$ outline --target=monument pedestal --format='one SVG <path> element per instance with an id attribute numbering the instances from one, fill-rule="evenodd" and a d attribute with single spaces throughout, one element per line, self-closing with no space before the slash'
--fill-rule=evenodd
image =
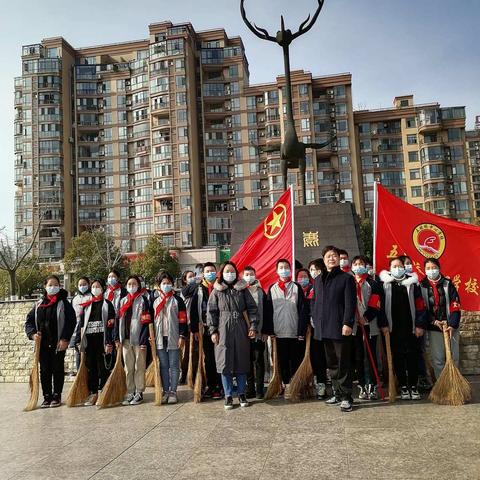
<path id="1" fill-rule="evenodd" d="M 299 206 L 294 206 L 294 222 L 295 258 L 306 267 L 311 260 L 321 257 L 322 249 L 327 245 L 332 245 L 347 250 L 351 258 L 359 253 L 359 229 L 358 218 L 355 212 L 354 205 L 350 203 L 335 203 L 331 204 L 323 204 Z M 250 234 L 264 218 L 270 210 L 264 209 L 262 210 L 244 210 L 233 213 L 232 220 L 231 255 L 235 254 L 240 246 Z"/>

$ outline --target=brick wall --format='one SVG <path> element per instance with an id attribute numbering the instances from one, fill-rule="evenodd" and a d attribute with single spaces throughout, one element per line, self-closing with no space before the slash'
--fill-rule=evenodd
<path id="1" fill-rule="evenodd" d="M 462 372 L 466 374 L 480 374 L 480 312 L 462 312 L 460 348 L 460 367 Z"/>

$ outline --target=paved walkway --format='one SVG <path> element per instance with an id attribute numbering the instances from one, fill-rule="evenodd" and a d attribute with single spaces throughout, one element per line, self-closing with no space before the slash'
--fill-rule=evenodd
<path id="1" fill-rule="evenodd" d="M 0 479 L 90 479 L 101 480 L 126 479 L 139 480 L 228 478 L 235 479 L 403 479 L 480 479 L 480 378 L 469 378 L 474 384 L 475 395 L 473 403 L 462 407 L 444 407 L 425 402 L 399 402 L 395 404 L 361 405 L 351 413 L 343 414 L 336 408 L 314 401 L 295 405 L 279 400 L 268 403 L 258 403 L 249 408 L 224 412 L 222 401 L 193 405 L 189 391 L 183 389 L 179 395 L 181 402 L 177 405 L 154 407 L 151 403 L 153 395 L 151 389 L 146 393 L 146 404 L 134 407 L 120 407 L 104 410 L 88 407 L 48 409 L 24 413 L 22 409 L 27 399 L 27 386 L 23 384 L 0 384 Z"/>

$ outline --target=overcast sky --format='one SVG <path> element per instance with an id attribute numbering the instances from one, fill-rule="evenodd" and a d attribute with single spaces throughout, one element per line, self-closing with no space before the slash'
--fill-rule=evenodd
<path id="1" fill-rule="evenodd" d="M 437 101 L 445 106 L 466 105 L 468 126 L 472 128 L 475 114 L 480 114 L 480 58 L 479 37 L 480 0 L 326 0 L 322 13 L 312 30 L 295 42 L 291 54 L 292 68 L 309 70 L 316 76 L 350 71 L 353 76 L 353 108 L 381 108 L 391 106 L 394 96 L 413 93 L 417 103 Z M 9 231 L 13 230 L 14 163 L 13 140 L 13 78 L 21 74 L 21 46 L 39 42 L 45 37 L 64 36 L 74 47 L 78 47 L 148 38 L 148 24 L 160 21 L 191 22 L 196 30 L 224 27 L 229 36 L 242 35 L 250 68 L 250 83 L 273 81 L 283 70 L 281 51 L 277 45 L 261 41 L 244 26 L 239 13 L 239 0 L 81 0 L 26 0 L 11 2 L 0 0 L 0 37 L 2 48 L 0 79 L 0 226 L 6 225 Z M 279 26 L 280 14 L 284 14 L 287 26 L 294 30 L 309 13 L 315 10 L 317 0 L 245 0 L 248 17 L 275 34 Z"/>

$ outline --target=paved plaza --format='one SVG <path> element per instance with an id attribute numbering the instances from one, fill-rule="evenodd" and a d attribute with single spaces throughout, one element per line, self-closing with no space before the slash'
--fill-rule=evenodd
<path id="1" fill-rule="evenodd" d="M 461 407 L 448 407 L 433 405 L 427 401 L 367 404 L 361 404 L 351 413 L 341 413 L 338 408 L 315 401 L 293 404 L 280 400 L 256 403 L 252 407 L 225 412 L 221 401 L 211 401 L 198 405 L 191 403 L 191 392 L 183 387 L 179 394 L 181 404 L 157 407 L 152 406 L 153 391 L 149 388 L 143 405 L 98 410 L 94 407 L 61 408 L 21 412 L 28 396 L 26 384 L 0 384 L 1 479 L 164 479 L 300 479 L 480 479 L 480 377 L 470 377 L 474 387 L 474 398 L 471 404 Z"/>

